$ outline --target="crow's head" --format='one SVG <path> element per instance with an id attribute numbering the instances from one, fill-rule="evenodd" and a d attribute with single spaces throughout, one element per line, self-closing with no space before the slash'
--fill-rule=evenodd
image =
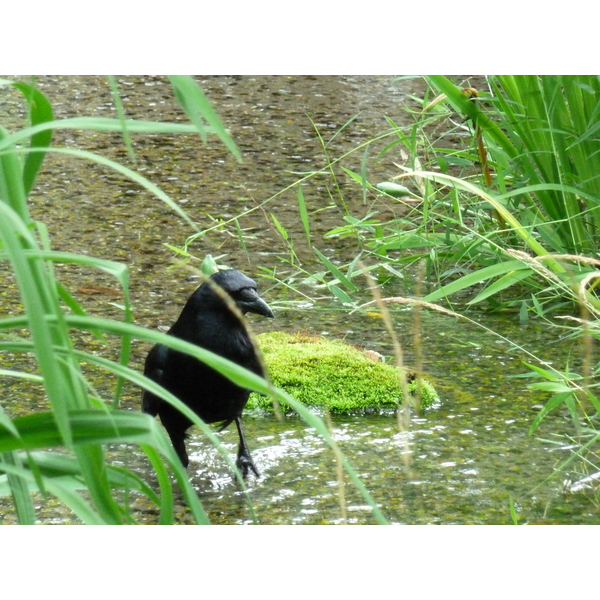
<path id="1" fill-rule="evenodd" d="M 250 278 L 236 270 L 224 270 L 213 274 L 208 281 L 203 284 L 198 290 L 208 287 L 214 295 L 219 293 L 214 289 L 217 286 L 227 293 L 235 303 L 242 313 L 253 312 L 267 317 L 274 318 L 274 314 L 268 304 L 258 295 L 256 283 Z"/>

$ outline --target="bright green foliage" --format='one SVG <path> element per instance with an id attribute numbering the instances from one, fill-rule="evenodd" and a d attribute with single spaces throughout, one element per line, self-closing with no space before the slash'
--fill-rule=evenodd
<path id="1" fill-rule="evenodd" d="M 555 252 L 583 252 L 596 250 L 598 246 L 598 231 L 600 223 L 600 155 L 599 150 L 600 130 L 600 81 L 598 76 L 499 76 L 491 80 L 493 90 L 504 116 L 505 132 L 518 152 L 514 163 L 529 185 L 542 184 L 540 189 L 525 198 L 515 197 L 511 204 L 519 210 L 528 208 L 532 217 L 537 216 L 545 224 L 539 227 L 542 238 Z M 554 189 L 543 184 L 556 184 L 560 186 Z"/>
<path id="2" fill-rule="evenodd" d="M 398 368 L 368 357 L 364 352 L 355 347 L 342 342 L 303 334 L 292 335 L 280 332 L 262 334 L 258 337 L 272 383 L 308 406 L 326 407 L 333 413 L 349 413 L 363 411 L 396 409 L 403 403 Z M 432 384 L 422 380 L 421 406 L 430 406 L 439 401 Z M 249 406 L 269 409 L 272 405 L 270 398 L 253 394 Z M 414 378 L 408 386 L 413 401 L 417 392 L 417 382 Z"/>
<path id="3" fill-rule="evenodd" d="M 480 133 L 490 169 L 488 180 L 480 175 L 483 185 L 429 173 L 424 176 L 440 184 L 453 186 L 461 199 L 455 208 L 464 214 L 460 219 L 463 233 L 447 239 L 446 252 L 456 247 L 462 256 L 484 271 L 493 262 L 521 260 L 523 265 L 473 300 L 489 299 L 517 282 L 526 283 L 536 292 L 533 306 L 541 307 L 546 299 L 567 295 L 575 299 L 580 295 L 579 284 L 593 270 L 578 256 L 553 258 L 552 254 L 578 254 L 595 253 L 599 250 L 600 229 L 600 80 L 597 76 L 492 76 L 488 78 L 491 93 L 482 92 L 476 102 L 445 77 L 433 76 L 426 78 L 456 111 L 469 119 L 475 144 Z M 454 292 L 472 285 L 467 278 L 452 283 Z M 483 159 L 480 151 L 473 159 L 473 166 L 480 171 Z M 595 296 L 587 294 L 586 299 L 597 311 L 600 305 Z M 523 259 L 509 253 L 515 250 L 527 252 Z M 473 221 L 467 218 L 467 209 L 477 218 Z M 435 292 L 436 298 L 444 294 L 444 287 Z M 468 275 L 471 281 L 478 278 Z"/>
<path id="4" fill-rule="evenodd" d="M 483 104 L 467 99 L 460 89 L 444 77 L 432 76 L 427 79 L 445 95 L 455 110 L 467 116 L 482 130 L 492 162 L 494 185 L 501 192 L 517 192 L 506 194 L 506 204 L 525 227 L 537 232 L 550 251 L 565 253 L 597 250 L 600 219 L 600 81 L 598 76 L 492 76 L 488 78 L 492 96 L 482 95 Z M 492 102 L 491 108 L 484 108 L 488 99 Z"/>

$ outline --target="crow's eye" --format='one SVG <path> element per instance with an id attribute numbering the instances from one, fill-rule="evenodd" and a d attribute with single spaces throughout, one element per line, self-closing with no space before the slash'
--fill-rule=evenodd
<path id="1" fill-rule="evenodd" d="M 239 301 L 252 301 L 257 297 L 257 293 L 255 289 L 251 288 L 245 288 L 236 291 L 233 295 L 234 300 Z"/>

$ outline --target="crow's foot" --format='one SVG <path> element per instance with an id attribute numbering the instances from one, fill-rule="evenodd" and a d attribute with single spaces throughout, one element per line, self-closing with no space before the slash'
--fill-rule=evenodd
<path id="1" fill-rule="evenodd" d="M 257 478 L 261 476 L 251 457 L 249 453 L 242 453 L 237 456 L 236 465 L 241 473 L 243 478 L 246 479 L 248 475 L 249 470 L 251 470 Z"/>

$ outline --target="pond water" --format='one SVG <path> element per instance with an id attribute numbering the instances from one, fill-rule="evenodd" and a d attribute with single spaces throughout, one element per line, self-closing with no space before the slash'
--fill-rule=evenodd
<path id="1" fill-rule="evenodd" d="M 273 213 L 290 234 L 297 260 L 310 267 L 315 256 L 305 242 L 298 213 L 295 187 L 282 193 L 304 173 L 321 169 L 328 164 L 316 128 L 325 141 L 328 155 L 337 158 L 387 129 L 386 115 L 398 123 L 411 123 L 403 105 L 423 92 L 422 81 L 366 76 L 362 77 L 211 77 L 198 79 L 242 151 L 244 162 L 239 165 L 216 140 L 204 145 L 194 136 L 140 136 L 133 141 L 137 157 L 134 167 L 160 186 L 204 228 L 214 227 L 190 245 L 190 251 L 201 260 L 208 253 L 254 277 L 277 316 L 274 322 L 251 318 L 253 329 L 305 330 L 347 341 L 392 356 L 392 345 L 381 321 L 360 313 L 351 314 L 327 297 L 301 307 L 289 301 L 303 299 L 260 275 L 262 266 L 285 275 L 289 270 L 290 247 L 281 238 L 268 213 Z M 408 430 L 400 430 L 395 415 L 339 417 L 332 418 L 333 434 L 388 520 L 393 523 L 510 523 L 509 499 L 513 499 L 521 523 L 595 523 L 600 520 L 597 507 L 581 494 L 566 494 L 562 477 L 548 479 L 556 464 L 568 457 L 568 450 L 555 443 L 555 433 L 570 432 L 570 422 L 560 414 L 550 419 L 531 437 L 527 432 L 546 397 L 530 391 L 523 380 L 509 377 L 525 372 L 524 357 L 505 340 L 442 314 L 423 312 L 421 329 L 424 369 L 437 384 L 442 405 L 412 418 Z M 155 328 L 169 326 L 196 285 L 195 275 L 173 263 L 173 253 L 165 244 L 181 246 L 191 231 L 174 213 L 139 187 L 104 168 L 67 157 L 49 155 L 32 198 L 31 213 L 47 225 L 55 248 L 129 263 L 136 323 Z M 340 486 L 335 455 L 300 418 L 245 417 L 245 426 L 252 454 L 263 477 L 248 480 L 249 495 L 260 524 L 375 523 L 372 512 L 350 481 Z M 252 512 L 222 458 L 201 433 L 191 430 L 189 474 L 207 513 L 214 523 L 237 524 L 252 522 Z M 364 215 L 369 209 L 359 190 L 340 179 L 344 207 L 329 176 L 321 175 L 308 179 L 303 192 L 312 215 L 313 244 L 334 259 L 353 255 L 350 240 L 322 238 L 322 234 L 341 223 L 340 214 Z M 52 102 L 58 119 L 78 115 L 114 116 L 107 82 L 97 77 L 41 77 L 37 82 Z M 121 77 L 119 83 L 128 115 L 139 119 L 184 120 L 165 79 L 158 77 Z M 573 347 L 542 326 L 517 324 L 515 315 L 474 314 L 470 317 L 542 356 L 552 344 L 554 365 L 562 369 Z M 118 290 L 108 275 L 72 268 L 61 268 L 61 277 L 91 314 L 119 318 Z M 119 135 L 69 131 L 56 134 L 55 144 L 85 148 L 122 161 L 127 161 Z M 12 382 L 0 381 L 6 411 L 19 415 L 44 406 L 43 394 Z M 398 174 L 399 151 L 378 155 L 390 140 L 374 143 L 366 160 L 373 182 Z M 390 309 L 409 365 L 414 363 L 412 310 Z M 110 448 L 112 459 L 152 478 L 142 453 L 131 448 Z M 1 107 L 0 123 L 16 126 L 23 117 L 22 103 L 15 93 Z M 14 281 L 2 271 L 4 313 L 20 311 Z M 40 503 L 40 522 L 69 522 L 73 519 L 56 504 Z M 114 359 L 118 348 L 82 336 L 81 343 Z M 219 435 L 233 455 L 237 447 L 237 433 L 233 427 Z M 139 392 L 131 387 L 124 398 L 124 407 L 139 411 Z M 141 370 L 148 346 L 137 344 L 131 363 Z M 343 165 L 360 172 L 363 150 L 351 154 Z M 246 242 L 243 249 L 229 219 L 245 213 L 238 221 Z M 144 521 L 155 522 L 155 513 L 140 501 L 138 507 Z M 11 522 L 11 509 L 0 504 L 0 517 Z M 189 522 L 185 510 L 181 507 L 180 522 Z"/>
<path id="2" fill-rule="evenodd" d="M 571 430 L 567 419 L 558 416 L 542 426 L 533 437 L 527 431 L 544 398 L 532 394 L 521 380 L 508 377 L 523 372 L 522 358 L 504 342 L 436 315 L 425 318 L 422 331 L 427 372 L 435 376 L 442 399 L 442 405 L 412 418 L 408 431 L 401 431 L 394 415 L 378 416 L 333 417 L 334 436 L 390 522 L 407 524 L 478 523 L 510 523 L 509 498 L 513 499 L 521 523 L 597 523 L 597 509 L 584 497 L 563 493 L 564 477 L 545 481 L 558 461 L 566 457 L 565 450 L 552 443 L 555 432 Z M 340 508 L 340 490 L 334 454 L 319 437 L 298 418 L 288 417 L 282 423 L 274 418 L 245 418 L 246 429 L 252 442 L 252 452 L 263 477 L 249 480 L 252 501 L 261 523 L 375 523 L 369 506 L 349 482 L 343 487 L 345 509 Z M 216 523 L 246 523 L 253 518 L 239 489 L 215 449 L 199 433 L 190 440 L 192 479 L 204 504 Z M 382 341 L 382 332 L 370 331 L 367 337 L 363 330 L 347 336 L 388 355 L 392 349 Z M 519 335 L 529 339 L 531 349 L 550 343 L 544 331 L 529 327 Z M 325 332 L 333 335 L 340 315 L 338 311 L 318 311 Z M 220 434 L 233 455 L 238 443 L 234 429 Z M 395 315 L 399 330 L 410 329 L 410 314 Z M 497 330 L 516 337 L 515 327 L 500 321 L 493 324 Z M 297 320 L 302 324 L 313 321 L 309 314 Z"/>

